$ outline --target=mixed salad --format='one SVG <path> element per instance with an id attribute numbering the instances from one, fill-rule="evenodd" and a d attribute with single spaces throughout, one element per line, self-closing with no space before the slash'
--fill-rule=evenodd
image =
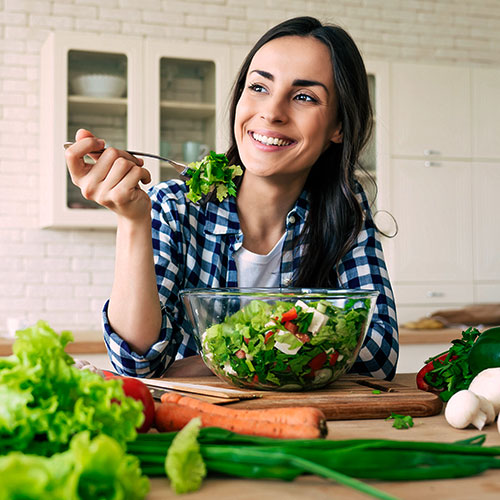
<path id="1" fill-rule="evenodd" d="M 338 307 L 325 300 L 306 303 L 300 299 L 296 303 L 281 301 L 271 304 L 261 300 L 254 300 L 219 324 L 210 327 L 203 333 L 201 341 L 203 358 L 213 371 L 223 378 L 238 386 L 296 390 L 325 386 L 347 370 L 359 344 L 370 309 L 370 299 L 346 301 L 345 307 Z"/>
<path id="2" fill-rule="evenodd" d="M 190 178 L 185 182 L 189 189 L 187 196 L 194 203 L 198 202 L 201 198 L 214 190 L 219 201 L 221 201 L 228 195 L 236 196 L 236 186 L 233 180 L 234 177 L 242 175 L 243 171 L 241 167 L 237 165 L 229 165 L 229 161 L 225 154 L 218 154 L 212 151 L 200 161 L 189 163 L 186 175 Z"/>

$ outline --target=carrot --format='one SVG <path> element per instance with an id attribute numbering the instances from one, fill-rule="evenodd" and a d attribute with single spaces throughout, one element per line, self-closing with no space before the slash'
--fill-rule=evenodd
<path id="1" fill-rule="evenodd" d="M 170 402 L 185 406 L 189 406 L 203 412 L 211 413 L 215 415 L 227 416 L 231 416 L 235 418 L 245 418 L 285 424 L 298 425 L 310 425 L 318 427 L 326 427 L 326 418 L 323 412 L 317 408 L 313 407 L 286 407 L 270 409 L 260 409 L 248 410 L 225 407 L 205 402 L 195 398 L 184 396 L 171 392 L 165 392 L 161 398 L 161 402 Z"/>
<path id="2" fill-rule="evenodd" d="M 195 408 L 170 402 L 162 402 L 157 408 L 155 416 L 155 425 L 158 430 L 162 432 L 178 431 L 184 427 L 192 418 L 199 417 L 202 423 L 202 427 L 217 427 L 229 430 L 240 434 L 253 435 L 276 438 L 287 439 L 314 439 L 322 437 L 322 432 L 320 428 L 310 425 L 293 425 L 246 418 L 241 418 L 230 416 L 224 416 L 200 411 Z"/>

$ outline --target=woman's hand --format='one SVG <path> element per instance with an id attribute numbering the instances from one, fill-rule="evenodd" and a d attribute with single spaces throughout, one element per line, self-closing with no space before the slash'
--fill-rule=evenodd
<path id="1" fill-rule="evenodd" d="M 150 199 L 146 192 L 140 188 L 139 182 L 146 184 L 151 181 L 150 172 L 142 167 L 143 160 L 116 148 L 106 148 L 102 154 L 89 154 L 104 148 L 104 141 L 95 137 L 88 130 L 80 129 L 76 135 L 76 142 L 66 150 L 66 161 L 73 183 L 80 188 L 84 198 L 91 200 L 113 211 L 119 216 L 129 220 L 141 219 L 149 216 L 151 207 Z M 84 159 L 85 155 L 88 155 L 97 162 L 94 164 L 86 163 Z"/>

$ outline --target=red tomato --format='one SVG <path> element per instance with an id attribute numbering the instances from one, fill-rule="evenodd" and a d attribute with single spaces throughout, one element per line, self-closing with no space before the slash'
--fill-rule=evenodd
<path id="1" fill-rule="evenodd" d="M 297 334 L 298 332 L 298 326 L 290 321 L 288 321 L 284 323 L 284 327 L 293 334 Z"/>
<path id="2" fill-rule="evenodd" d="M 271 330 L 272 331 L 269 331 L 265 334 L 264 343 L 267 343 L 272 336 L 273 336 L 275 332 Z"/>
<path id="3" fill-rule="evenodd" d="M 329 358 L 329 362 L 330 366 L 333 366 L 336 362 L 339 356 L 339 353 L 337 352 L 333 352 L 335 353 L 330 354 L 328 360 Z"/>
<path id="4" fill-rule="evenodd" d="M 296 319 L 298 316 L 297 310 L 294 308 L 293 308 L 282 314 L 281 321 L 283 323 Z"/>
<path id="5" fill-rule="evenodd" d="M 125 395 L 133 398 L 139 401 L 143 404 L 144 422 L 137 430 L 140 433 L 148 432 L 153 423 L 155 415 L 155 405 L 154 400 L 149 390 L 145 384 L 138 379 L 134 378 L 115 375 L 111 372 L 103 371 L 104 377 L 107 379 L 117 378 L 122 380 L 123 384 L 122 385 Z"/>
<path id="6" fill-rule="evenodd" d="M 312 372 L 314 372 L 322 368 L 325 363 L 327 359 L 327 355 L 325 352 L 321 352 L 312 359 L 311 360 L 308 364 L 311 368 Z"/>

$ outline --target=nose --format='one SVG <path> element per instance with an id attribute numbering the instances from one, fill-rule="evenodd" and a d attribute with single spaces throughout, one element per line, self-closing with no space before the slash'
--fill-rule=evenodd
<path id="1" fill-rule="evenodd" d="M 285 98 L 278 95 L 272 95 L 263 103 L 263 107 L 261 111 L 261 118 L 269 123 L 282 123 L 286 122 L 288 118 L 286 102 Z"/>

